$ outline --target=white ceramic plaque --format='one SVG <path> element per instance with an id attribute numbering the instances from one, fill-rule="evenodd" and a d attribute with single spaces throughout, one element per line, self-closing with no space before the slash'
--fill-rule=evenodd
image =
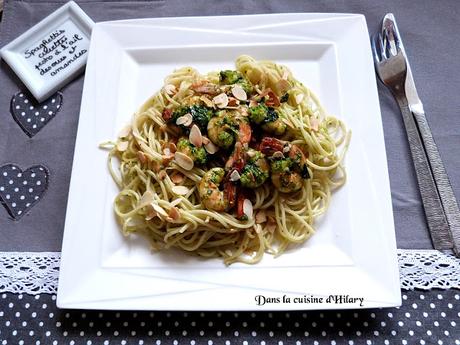
<path id="1" fill-rule="evenodd" d="M 94 23 L 75 2 L 70 1 L 51 14 L 0 50 L 0 57 L 6 61 L 38 101 L 43 101 L 75 77 L 82 71 L 86 63 L 92 27 Z"/>

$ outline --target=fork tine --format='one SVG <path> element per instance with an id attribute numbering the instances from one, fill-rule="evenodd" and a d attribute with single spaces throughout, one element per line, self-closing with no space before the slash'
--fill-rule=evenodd
<path id="1" fill-rule="evenodd" d="M 378 36 L 378 41 L 380 53 L 382 60 L 384 60 L 388 58 L 387 52 L 385 48 L 385 46 L 381 33 L 379 33 Z"/>

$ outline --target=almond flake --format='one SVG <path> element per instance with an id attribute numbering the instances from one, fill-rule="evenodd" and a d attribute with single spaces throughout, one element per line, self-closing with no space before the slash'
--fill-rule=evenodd
<path id="1" fill-rule="evenodd" d="M 290 85 L 288 81 L 284 79 L 280 79 L 277 83 L 276 85 L 277 89 L 280 94 L 284 94 L 288 89 L 289 91 Z"/>
<path id="2" fill-rule="evenodd" d="M 310 119 L 310 126 L 312 130 L 317 131 L 318 131 L 319 127 L 319 123 L 318 119 L 317 119 L 313 117 L 311 118 Z"/>
<path id="3" fill-rule="evenodd" d="M 214 105 L 212 101 L 208 98 L 205 96 L 201 96 L 200 98 L 206 106 L 211 108 L 215 106 Z"/>
<path id="4" fill-rule="evenodd" d="M 228 103 L 228 97 L 225 93 L 221 93 L 213 98 L 213 103 L 219 108 L 223 108 L 227 107 Z"/>
<path id="5" fill-rule="evenodd" d="M 202 136 L 201 132 L 199 128 L 195 123 L 191 128 L 189 136 L 189 139 L 190 143 L 197 147 L 201 147 L 203 143 Z"/>
<path id="6" fill-rule="evenodd" d="M 280 159 L 284 158 L 284 154 L 282 152 L 278 151 L 277 151 L 273 153 L 272 157 L 276 159 Z"/>
<path id="7" fill-rule="evenodd" d="M 194 163 L 192 159 L 183 153 L 181 152 L 176 152 L 174 156 L 175 159 L 178 165 L 184 169 L 190 171 L 188 170 L 192 170 L 194 166 Z"/>
<path id="8" fill-rule="evenodd" d="M 209 143 L 210 141 L 206 136 L 202 136 L 202 143 L 205 145 Z"/>
<path id="9" fill-rule="evenodd" d="M 259 224 L 267 221 L 267 216 L 266 218 L 265 210 L 261 209 L 256 214 L 255 218 L 255 222 Z"/>
<path id="10" fill-rule="evenodd" d="M 188 187 L 184 186 L 173 186 L 172 188 L 172 192 L 178 195 L 186 195 L 191 190 Z"/>
<path id="11" fill-rule="evenodd" d="M 219 147 L 215 145 L 210 139 L 208 143 L 204 145 L 205 149 L 209 154 L 213 154 L 217 152 L 219 149 Z"/>
<path id="12" fill-rule="evenodd" d="M 250 200 L 249 199 L 245 199 L 243 203 L 243 212 L 250 220 L 253 216 L 253 206 Z"/>
<path id="13" fill-rule="evenodd" d="M 164 86 L 164 90 L 166 93 L 167 94 L 171 96 L 175 94 L 177 90 L 175 86 L 172 84 L 168 84 Z"/>
<path id="14" fill-rule="evenodd" d="M 291 147 L 291 146 L 290 144 L 286 144 L 283 148 L 283 153 L 288 153 L 290 151 Z"/>
<path id="15" fill-rule="evenodd" d="M 145 152 L 139 151 L 137 153 L 138 160 L 143 164 L 145 164 L 147 161 L 147 156 L 143 153 Z"/>
<path id="16" fill-rule="evenodd" d="M 157 216 L 157 212 L 155 211 L 151 205 L 149 205 L 149 208 L 145 218 L 146 220 L 150 220 L 156 217 Z"/>
<path id="17" fill-rule="evenodd" d="M 234 182 L 240 180 L 241 177 L 238 171 L 237 170 L 233 170 L 231 174 L 230 175 L 230 181 Z"/>
<path id="18" fill-rule="evenodd" d="M 131 129 L 132 131 L 131 125 L 127 125 L 121 129 L 118 135 L 120 138 L 124 138 L 128 137 L 131 133 Z"/>
<path id="19" fill-rule="evenodd" d="M 177 221 L 180 217 L 180 213 L 178 209 L 175 207 L 173 207 L 169 210 L 168 215 L 173 221 Z"/>
<path id="20" fill-rule="evenodd" d="M 165 170 L 161 170 L 158 174 L 158 177 L 161 179 L 159 180 L 164 180 L 166 178 L 167 174 Z"/>
<path id="21" fill-rule="evenodd" d="M 282 79 L 287 80 L 289 76 L 289 74 L 288 70 L 284 70 L 282 77 Z"/>
<path id="22" fill-rule="evenodd" d="M 239 99 L 237 100 L 246 101 L 247 99 L 247 95 L 243 88 L 239 85 L 235 85 L 232 89 L 231 91 L 235 98 Z"/>
<path id="23" fill-rule="evenodd" d="M 179 125 L 188 126 L 192 123 L 193 119 L 192 115 L 190 113 L 186 113 L 186 114 L 176 119 L 176 125 Z"/>
<path id="24" fill-rule="evenodd" d="M 304 94 L 297 94 L 295 97 L 296 104 L 300 104 L 304 98 Z"/>
<path id="25" fill-rule="evenodd" d="M 155 203 L 152 203 L 151 205 L 156 212 L 160 215 L 165 216 L 163 217 L 168 217 L 168 215 L 164 209 L 159 205 Z"/>
<path id="26" fill-rule="evenodd" d="M 129 145 L 129 142 L 127 141 L 119 141 L 117 144 L 117 150 L 121 152 L 122 152 L 126 151 Z"/>
<path id="27" fill-rule="evenodd" d="M 176 184 L 180 184 L 181 183 L 184 181 L 184 175 L 182 175 L 182 174 L 178 172 L 174 174 L 171 177 L 171 181 Z"/>
<path id="28" fill-rule="evenodd" d="M 140 200 L 139 199 L 139 204 L 142 208 L 144 206 L 152 203 L 154 199 L 154 194 L 150 191 L 146 191 L 142 196 Z"/>

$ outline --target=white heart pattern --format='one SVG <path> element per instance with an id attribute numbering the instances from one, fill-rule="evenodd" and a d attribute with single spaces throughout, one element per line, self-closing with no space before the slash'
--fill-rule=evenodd
<path id="1" fill-rule="evenodd" d="M 41 199 L 48 186 L 49 174 L 47 168 L 41 165 L 35 165 L 23 171 L 17 166 L 13 164 L 7 164 L 0 167 L 0 200 L 12 217 L 17 220 L 23 216 L 33 206 Z"/>
<path id="2" fill-rule="evenodd" d="M 17 93 L 12 97 L 11 104 L 11 112 L 15 120 L 23 130 L 29 137 L 32 137 L 40 131 L 60 110 L 62 103 L 62 94 L 58 92 L 43 102 L 39 103 L 31 96 L 27 93 L 22 91 Z"/>

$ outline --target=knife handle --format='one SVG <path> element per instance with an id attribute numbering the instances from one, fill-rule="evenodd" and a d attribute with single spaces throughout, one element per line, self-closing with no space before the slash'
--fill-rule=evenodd
<path id="1" fill-rule="evenodd" d="M 460 254 L 460 210 L 454 193 L 436 144 L 434 140 L 424 112 L 412 110 L 412 113 L 418 127 L 420 134 L 431 168 L 444 211 L 449 227 L 454 251 L 458 257 Z"/>
<path id="2" fill-rule="evenodd" d="M 406 97 L 398 96 L 396 99 L 400 108 L 405 126 L 413 162 L 428 226 L 432 240 L 435 249 L 452 249 L 452 244 L 449 229 L 449 225 L 445 216 L 443 206 L 431 168 L 415 119 L 409 107 Z"/>

